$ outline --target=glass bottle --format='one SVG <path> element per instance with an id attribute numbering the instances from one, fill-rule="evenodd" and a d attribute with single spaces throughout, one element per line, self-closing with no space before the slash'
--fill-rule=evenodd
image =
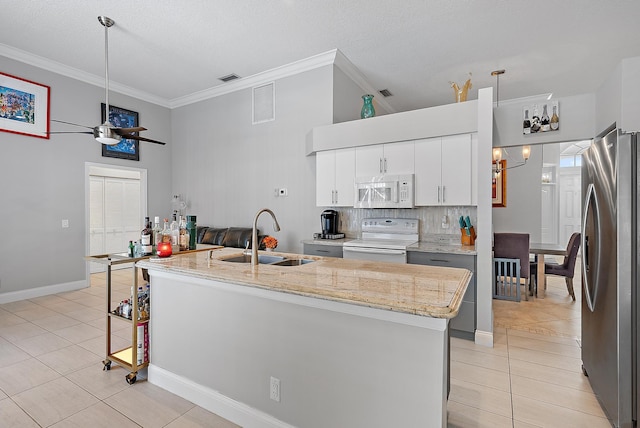
<path id="1" fill-rule="evenodd" d="M 135 247 L 134 246 L 133 241 L 130 240 L 129 243 L 128 247 L 129 251 L 129 257 L 133 258 L 135 257 L 135 253 L 134 251 Z"/>
<path id="2" fill-rule="evenodd" d="M 559 128 L 559 118 L 557 114 L 557 105 L 553 105 L 553 112 L 552 116 L 550 120 L 550 126 L 551 130 L 558 130 Z"/>
<path id="3" fill-rule="evenodd" d="M 187 221 L 186 226 L 189 233 L 189 250 L 195 250 L 196 248 L 197 233 L 196 216 L 194 215 L 187 215 Z"/>
<path id="4" fill-rule="evenodd" d="M 184 216 L 180 216 L 179 233 L 179 245 L 180 251 L 185 251 L 189 250 L 189 232 L 186 227 L 186 220 Z"/>
<path id="5" fill-rule="evenodd" d="M 151 223 L 150 222 L 149 217 L 145 217 L 144 223 L 145 225 L 141 232 L 142 255 L 152 255 L 153 252 L 152 235 Z"/>
<path id="6" fill-rule="evenodd" d="M 526 109 L 524 114 L 523 129 L 523 134 L 530 134 L 531 132 L 531 123 L 528 116 L 529 115 L 529 111 L 530 110 Z"/>
<path id="7" fill-rule="evenodd" d="M 160 226 L 160 220 L 159 216 L 155 216 L 154 218 L 153 237 L 153 254 L 157 253 L 157 246 L 160 241 L 161 243 L 161 235 L 162 229 Z"/>
<path id="8" fill-rule="evenodd" d="M 169 226 L 169 221 L 165 217 L 164 221 L 163 228 L 161 232 L 161 242 L 170 243 L 172 242 L 171 231 L 170 227 Z"/>
<path id="9" fill-rule="evenodd" d="M 374 107 L 372 103 L 372 100 L 375 96 L 368 94 L 362 96 L 363 102 L 363 106 L 361 112 L 361 117 L 362 119 L 366 118 L 375 117 L 375 111 Z"/>
<path id="10" fill-rule="evenodd" d="M 180 248 L 179 243 L 179 226 L 177 220 L 177 215 L 175 212 L 173 215 L 173 219 L 170 225 L 171 234 L 172 252 L 175 253 L 179 252 Z"/>
<path id="11" fill-rule="evenodd" d="M 541 132 L 545 132 L 550 130 L 549 117 L 547 111 L 547 107 L 546 103 L 543 107 L 543 113 L 541 119 Z"/>

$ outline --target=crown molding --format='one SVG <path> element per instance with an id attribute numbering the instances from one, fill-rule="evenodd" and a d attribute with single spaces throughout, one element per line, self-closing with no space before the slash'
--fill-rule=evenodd
<path id="1" fill-rule="evenodd" d="M 170 107 L 175 108 L 223 95 L 240 90 L 250 88 L 308 71 L 324 66 L 333 64 L 335 60 L 337 49 L 336 49 L 288 64 L 250 76 L 236 79 L 226 83 L 171 100 Z"/>
<path id="2" fill-rule="evenodd" d="M 250 76 L 238 79 L 210 88 L 170 100 L 111 81 L 109 83 L 110 91 L 116 92 L 164 107 L 172 109 L 223 95 L 240 90 L 253 87 L 328 65 L 335 65 L 356 83 L 366 93 L 379 93 L 376 89 L 369 83 L 363 73 L 337 48 L 323 53 Z M 0 55 L 52 72 L 102 88 L 104 88 L 104 77 L 95 75 L 31 53 L 0 43 Z M 382 98 L 378 98 L 377 103 L 389 113 L 394 113 L 395 109 Z"/>
<path id="3" fill-rule="evenodd" d="M 0 43 L 0 55 L 18 61 L 52 72 L 102 88 L 105 87 L 104 77 L 91 74 L 46 58 L 26 52 L 16 48 Z M 116 82 L 110 81 L 109 86 L 110 91 L 117 92 L 138 99 L 169 108 L 170 104 L 168 100 L 146 92 L 138 90 Z"/>
<path id="4" fill-rule="evenodd" d="M 371 85 L 364 74 L 343 54 L 340 50 L 336 49 L 335 65 L 356 83 L 365 93 L 372 94 L 379 94 L 379 91 Z M 380 98 L 376 98 L 376 103 L 385 109 L 387 113 L 394 113 L 397 111 L 382 97 Z"/>

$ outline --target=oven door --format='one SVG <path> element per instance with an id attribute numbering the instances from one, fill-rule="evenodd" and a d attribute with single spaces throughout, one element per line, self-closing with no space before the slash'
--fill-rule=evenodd
<path id="1" fill-rule="evenodd" d="M 365 260 L 382 262 L 403 263 L 407 263 L 407 251 L 403 249 L 389 249 L 383 248 L 359 247 L 343 246 L 343 258 L 355 260 Z"/>

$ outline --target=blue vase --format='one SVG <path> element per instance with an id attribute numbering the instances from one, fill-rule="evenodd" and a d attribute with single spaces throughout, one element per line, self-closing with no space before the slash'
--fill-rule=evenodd
<path id="1" fill-rule="evenodd" d="M 361 119 L 373 117 L 375 116 L 375 111 L 374 107 L 372 103 L 372 100 L 375 96 L 368 94 L 362 96 L 363 102 L 364 100 L 363 106 L 361 112 Z"/>

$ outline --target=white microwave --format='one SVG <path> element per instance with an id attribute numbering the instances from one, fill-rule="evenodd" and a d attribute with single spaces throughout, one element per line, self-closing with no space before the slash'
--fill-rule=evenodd
<path id="1" fill-rule="evenodd" d="M 357 177 L 355 181 L 355 208 L 414 208 L 414 177 L 411 173 L 410 175 L 389 175 L 369 177 Z"/>

